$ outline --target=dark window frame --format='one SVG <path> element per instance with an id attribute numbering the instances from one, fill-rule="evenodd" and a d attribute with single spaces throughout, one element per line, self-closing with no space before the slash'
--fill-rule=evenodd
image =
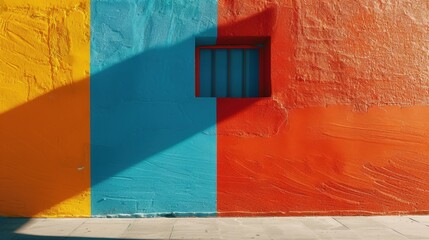
<path id="1" fill-rule="evenodd" d="M 232 49 L 239 50 L 243 50 L 243 56 L 245 59 L 245 49 L 258 49 L 259 55 L 259 74 L 258 78 L 259 82 L 259 97 L 266 97 L 268 90 L 264 88 L 266 88 L 268 79 L 265 79 L 265 71 L 267 71 L 265 64 L 266 55 L 266 50 L 264 45 L 257 44 L 253 45 L 248 44 L 242 45 L 233 45 L 227 44 L 223 45 L 219 44 L 220 45 L 210 45 L 196 46 L 195 51 L 195 96 L 200 98 L 200 53 L 201 49 L 209 49 L 213 50 L 220 49 L 225 49 L 229 50 Z M 230 66 L 229 61 L 227 66 L 228 66 L 227 92 L 227 97 L 217 97 L 216 94 L 214 84 L 215 86 L 215 77 L 212 77 L 211 82 L 212 88 L 212 92 L 210 97 L 217 98 L 231 98 L 231 73 Z M 248 98 L 246 95 L 246 81 L 243 79 L 242 84 L 242 90 L 243 96 L 237 98 Z M 230 60 L 230 51 L 228 51 L 228 61 Z M 243 78 L 246 78 L 244 74 Z"/>

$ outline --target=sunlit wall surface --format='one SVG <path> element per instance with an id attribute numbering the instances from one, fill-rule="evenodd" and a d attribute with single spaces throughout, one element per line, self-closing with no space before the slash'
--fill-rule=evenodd
<path id="1" fill-rule="evenodd" d="M 0 2 L 0 216 L 164 216 L 315 215 L 333 215 L 429 213 L 429 41 L 429 5 L 426 0 L 382 1 L 326 1 L 312 0 L 258 1 L 209 0 L 205 1 L 109 0 L 35 1 L 5 0 Z M 198 44 L 251 43 L 251 39 L 267 39 L 264 74 L 269 82 L 268 96 L 257 98 L 225 98 L 195 97 L 195 49 Z"/>

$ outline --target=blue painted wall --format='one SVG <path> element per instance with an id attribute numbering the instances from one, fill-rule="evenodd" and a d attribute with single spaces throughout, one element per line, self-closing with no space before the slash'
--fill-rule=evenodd
<path id="1" fill-rule="evenodd" d="M 194 97 L 194 61 L 195 37 L 216 37 L 217 17 L 217 0 L 159 1 L 155 0 L 135 1 L 91 0 L 91 147 L 92 215 L 123 214 L 159 214 L 180 213 L 191 214 L 195 212 L 214 214 L 216 210 L 216 104 L 215 99 Z"/>

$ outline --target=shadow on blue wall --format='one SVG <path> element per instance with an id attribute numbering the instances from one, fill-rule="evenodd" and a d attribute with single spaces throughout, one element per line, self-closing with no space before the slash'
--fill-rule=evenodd
<path id="1" fill-rule="evenodd" d="M 91 150 L 92 214 L 143 213 L 155 213 L 168 214 L 173 212 L 202 213 L 214 214 L 216 210 L 216 99 L 194 97 L 193 55 L 194 43 L 193 39 L 189 39 L 179 44 L 163 49 L 149 50 L 113 66 L 96 74 L 91 77 Z"/>
<path id="2" fill-rule="evenodd" d="M 224 119 L 216 119 L 216 98 L 195 98 L 194 93 L 194 66 L 195 34 L 175 44 L 150 49 L 102 69 L 91 75 L 91 183 L 92 215 L 98 215 L 124 213 L 143 213 L 135 216 L 150 216 L 153 212 L 157 216 L 175 217 L 181 214 L 203 216 L 216 214 L 216 121 L 220 122 Z M 26 132 L 20 130 L 25 123 L 27 129 L 36 129 L 41 133 L 38 139 L 31 141 L 46 141 L 43 132 L 55 131 L 62 137 L 61 141 L 73 141 L 75 129 L 72 124 L 52 129 L 54 122 L 58 126 L 58 117 L 75 119 L 69 108 L 74 98 L 87 89 L 89 79 L 84 79 L 75 83 L 54 90 L 0 115 L 0 125 L 16 133 L 12 139 L 0 139 L 0 141 L 19 146 L 26 137 Z M 45 195 L 44 203 L 35 207 L 31 205 L 33 199 L 20 199 L 28 208 L 32 216 L 87 190 L 83 188 L 78 191 L 65 189 L 61 195 Z M 56 139 L 50 139 L 46 149 L 33 149 L 34 158 L 43 158 L 44 154 L 55 145 Z M 39 239 L 39 236 L 29 236 L 13 233 L 28 220 L 23 218 L 9 233 L 22 239 Z M 28 166 L 29 159 L 0 159 L 2 165 L 12 163 L 18 166 Z M 246 104 L 239 105 L 244 108 L 255 103 L 259 99 L 246 99 Z M 19 191 L 26 192 L 26 186 L 15 186 Z M 203 36 L 217 29 L 209 29 L 199 34 Z M 38 164 L 37 168 L 49 167 L 48 163 Z M 42 185 L 40 189 L 43 193 L 50 186 Z M 22 178 L 22 173 L 18 171 L 15 178 Z M 8 196 L 2 189 L 1 196 Z M 50 180 L 55 185 L 55 179 Z"/>
<path id="3" fill-rule="evenodd" d="M 184 60 L 177 59 L 175 53 L 194 49 L 194 39 L 189 39 L 179 44 L 166 48 L 150 50 L 114 65 L 91 76 L 91 179 L 93 214 L 124 213 L 141 213 L 131 217 L 148 216 L 161 216 L 167 217 L 186 216 L 206 216 L 215 214 L 216 208 L 216 98 L 194 98 L 194 75 L 190 76 L 183 82 L 177 81 L 183 72 L 169 72 L 168 66 L 178 64 Z M 53 125 L 62 127 L 55 127 L 56 134 L 62 137 L 62 141 L 73 141 L 75 128 L 58 122 L 58 118 L 75 118 L 75 111 L 69 111 L 74 99 L 87 90 L 88 79 L 84 79 L 73 84 L 61 87 L 0 115 L 0 124 L 16 134 L 13 138 L 0 141 L 19 146 L 26 137 L 26 129 L 36 129 L 40 134 L 39 138 L 30 141 L 45 141 L 46 133 L 53 131 Z M 85 188 L 70 192 L 65 188 L 61 195 L 45 195 L 45 204 L 31 207 L 32 199 L 21 199 L 31 210 L 32 216 L 86 190 Z M 165 82 L 156 82 L 148 83 L 144 80 L 155 74 L 155 69 L 144 68 L 144 62 L 156 62 L 163 58 L 171 59 L 163 62 L 166 68 L 164 74 Z M 22 239 L 59 239 L 64 237 L 35 236 L 14 233 L 15 230 L 26 223 L 29 219 L 16 219 L 15 228 L 7 230 L 6 236 L 13 236 Z M 51 139 L 45 149 L 33 149 L 34 159 L 41 158 L 55 143 L 56 139 Z M 13 158 L 13 164 L 27 168 L 29 159 Z M 40 187 L 41 192 L 50 188 L 49 184 L 56 185 L 55 178 Z M 147 204 L 153 208 L 148 211 L 142 208 L 136 208 L 136 203 Z M 110 209 L 96 206 L 110 201 L 114 202 Z M 37 168 L 49 168 L 52 163 L 37 163 Z M 14 186 L 20 191 L 26 192 L 25 186 Z M 258 100 L 245 99 L 249 106 Z M 1 164 L 11 164 L 8 159 L 1 159 Z M 23 178 L 22 172 L 16 171 L 16 178 Z M 188 84 L 187 91 L 177 85 Z M 192 208 L 192 201 L 196 201 L 199 207 Z M 109 199 L 109 194 L 116 195 L 116 199 Z M 191 210 L 184 207 L 191 202 Z M 159 214 L 151 215 L 153 211 L 159 211 Z M 192 67 L 186 71 L 194 73 Z M 1 196 L 8 196 L 3 190 Z M 135 194 L 132 199 L 128 194 Z M 11 221 L 6 218 L 0 221 Z M 37 114 L 38 118 L 31 118 Z M 218 123 L 224 119 L 217 119 Z"/>
<path id="4" fill-rule="evenodd" d="M 123 2 L 95 1 L 91 2 L 91 180 L 91 215 L 122 214 L 155 214 L 191 213 L 216 214 L 216 100 L 207 98 L 195 98 L 195 65 L 194 61 L 195 37 L 200 36 L 216 37 L 217 1 L 209 1 L 190 1 L 185 4 L 173 1 Z"/>

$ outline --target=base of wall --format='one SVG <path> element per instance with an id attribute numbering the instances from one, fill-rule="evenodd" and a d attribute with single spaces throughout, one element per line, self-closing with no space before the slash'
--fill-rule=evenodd
<path id="1" fill-rule="evenodd" d="M 162 213 L 144 213 L 124 214 L 115 214 L 99 215 L 95 215 L 91 217 L 93 218 L 149 218 L 162 217 L 166 218 L 187 217 L 214 217 L 218 216 L 218 214 L 214 212 L 166 212 Z"/>

